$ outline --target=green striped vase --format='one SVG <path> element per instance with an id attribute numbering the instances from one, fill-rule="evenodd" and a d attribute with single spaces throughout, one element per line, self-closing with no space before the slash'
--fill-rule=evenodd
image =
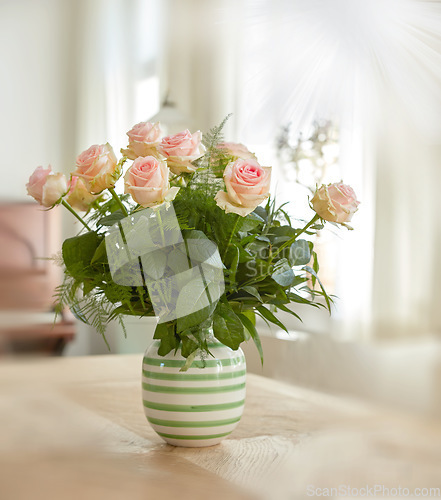
<path id="1" fill-rule="evenodd" d="M 159 341 L 154 341 L 145 353 L 143 361 L 142 388 L 144 409 L 147 419 L 158 435 L 171 445 L 189 447 L 203 447 L 215 445 L 232 432 L 238 424 L 243 412 L 245 397 L 246 363 L 242 349 L 234 351 L 212 338 L 209 343 L 209 349 L 214 357 L 197 355 L 191 367 L 186 372 L 180 371 L 185 362 L 185 358 L 181 356 L 179 349 L 175 356 L 173 352 L 163 357 L 158 354 Z"/>

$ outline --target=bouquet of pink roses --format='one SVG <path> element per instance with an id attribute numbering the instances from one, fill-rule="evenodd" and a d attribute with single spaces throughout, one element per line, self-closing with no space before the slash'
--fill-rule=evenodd
<path id="1" fill-rule="evenodd" d="M 187 131 L 163 138 L 159 123 L 138 123 L 127 133 L 129 142 L 119 161 L 110 144 L 94 145 L 79 155 L 69 181 L 60 173 L 38 167 L 31 176 L 27 185 L 28 193 L 44 207 L 53 208 L 62 203 L 81 223 L 79 234 L 64 241 L 62 248 L 65 278 L 56 293 L 57 307 L 69 306 L 78 319 L 95 327 L 104 337 L 107 324 L 116 319 L 123 324 L 124 315 L 159 316 L 155 337 L 161 341 L 159 352 L 162 356 L 179 347 L 186 358 L 199 349 L 208 352 L 207 335 L 208 329 L 222 343 L 236 350 L 244 340 L 252 337 L 262 355 L 255 315 L 286 330 L 276 314 L 279 309 L 301 319 L 288 305 L 294 303 L 330 308 L 330 299 L 319 280 L 317 256 L 309 237 L 322 228 L 325 221 L 347 226 L 359 203 L 352 188 L 341 183 L 318 187 L 310 203 L 313 213 L 310 221 L 296 228 L 284 207 L 277 207 L 274 200 L 269 198 L 271 167 L 261 166 L 254 155 L 244 145 L 223 142 L 221 130 L 225 122 L 204 135 Z M 124 175 L 124 195 L 116 194 L 115 183 Z M 314 301 L 317 296 L 323 297 L 325 301 Z"/>

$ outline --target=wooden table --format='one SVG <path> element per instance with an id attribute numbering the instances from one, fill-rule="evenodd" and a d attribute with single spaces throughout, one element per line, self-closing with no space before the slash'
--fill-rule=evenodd
<path id="1" fill-rule="evenodd" d="M 441 488 L 441 423 L 379 409 L 357 401 L 329 396 L 254 375 L 248 375 L 246 409 L 241 423 L 231 436 L 218 446 L 198 449 L 176 448 L 165 444 L 149 426 L 144 417 L 140 392 L 141 355 L 129 355 L 2 362 L 0 366 L 0 496 L 1 500 L 42 499 L 48 500 L 121 499 L 244 499 L 248 498 L 281 499 L 309 498 L 316 488 L 363 487 L 406 488 Z"/>

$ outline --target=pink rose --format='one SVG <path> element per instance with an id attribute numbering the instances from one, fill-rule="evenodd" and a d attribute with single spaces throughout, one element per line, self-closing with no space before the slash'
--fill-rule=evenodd
<path id="1" fill-rule="evenodd" d="M 127 149 L 121 149 L 121 153 L 130 159 L 134 160 L 138 157 L 143 156 L 143 157 L 151 155 L 157 156 L 158 152 L 157 147 L 159 146 L 161 133 L 159 122 L 154 124 L 149 122 L 142 122 L 135 125 L 127 134 L 129 138 L 129 144 Z"/>
<path id="2" fill-rule="evenodd" d="M 234 213 L 245 216 L 252 212 L 259 204 L 269 196 L 269 192 L 271 177 L 271 167 L 263 167 L 253 160 L 244 160 L 240 159 L 228 164 L 223 174 L 227 192 L 221 191 L 217 193 L 215 198 L 217 205 L 228 213 Z"/>
<path id="3" fill-rule="evenodd" d="M 218 143 L 218 148 L 224 150 L 226 154 L 233 157 L 235 159 L 248 159 L 257 160 L 256 156 L 251 152 L 250 152 L 246 146 L 240 143 L 228 142 Z"/>
<path id="4" fill-rule="evenodd" d="M 129 193 L 137 203 L 144 207 L 151 207 L 166 201 L 171 201 L 176 195 L 179 189 L 176 187 L 170 188 L 169 181 L 169 170 L 166 163 L 152 156 L 138 157 L 127 171 L 124 178 L 125 184 L 125 193 Z"/>
<path id="5" fill-rule="evenodd" d="M 118 165 L 116 157 L 111 146 L 107 143 L 102 145 L 94 145 L 79 155 L 76 162 L 76 170 L 72 173 L 83 180 L 89 192 L 93 194 L 97 194 L 108 188 L 113 188 L 121 173 L 121 167 Z"/>
<path id="6" fill-rule="evenodd" d="M 175 135 L 169 136 L 163 138 L 159 147 L 159 151 L 166 157 L 168 166 L 173 173 L 178 174 L 185 172 L 190 173 L 194 172 L 198 168 L 191 163 L 204 154 L 206 148 L 201 144 L 202 134 L 199 130 L 192 135 L 188 129 Z"/>
<path id="7" fill-rule="evenodd" d="M 39 166 L 30 177 L 26 186 L 28 194 L 34 198 L 38 203 L 46 207 L 51 207 L 61 202 L 61 198 L 65 195 L 68 189 L 67 181 L 64 175 L 60 173 L 53 174 L 50 166 L 46 169 L 40 166 Z"/>
<path id="8" fill-rule="evenodd" d="M 99 195 L 94 195 L 89 192 L 86 187 L 82 179 L 76 176 L 72 176 L 70 183 L 70 187 L 67 195 L 66 200 L 72 208 L 81 211 L 85 212 L 89 210 L 90 206 L 95 200 L 99 198 Z"/>
<path id="9" fill-rule="evenodd" d="M 359 202 L 352 187 L 341 182 L 327 185 L 323 185 L 317 189 L 311 201 L 312 206 L 314 210 L 322 219 L 333 222 L 343 224 L 350 221 L 353 215 L 358 209 Z"/>

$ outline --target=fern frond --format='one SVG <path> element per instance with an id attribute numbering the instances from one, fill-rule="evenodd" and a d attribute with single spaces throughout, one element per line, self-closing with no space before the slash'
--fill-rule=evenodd
<path id="1" fill-rule="evenodd" d="M 122 329 L 124 334 L 124 338 L 128 339 L 127 338 L 127 330 L 125 324 L 121 315 L 118 315 L 118 321 Z"/>
<path id="2" fill-rule="evenodd" d="M 72 312 L 80 319 L 87 324 L 93 327 L 101 335 L 109 350 L 110 350 L 110 346 L 105 335 L 108 323 L 108 319 L 112 311 L 113 305 L 98 294 L 90 294 L 85 298 L 78 300 L 75 306 L 71 307 Z"/>
<path id="3" fill-rule="evenodd" d="M 223 120 L 219 125 L 211 128 L 208 132 L 204 134 L 202 142 L 203 144 L 209 152 L 216 148 L 217 148 L 218 144 L 224 140 L 223 134 L 223 130 L 228 120 L 232 115 L 230 112 Z"/>

